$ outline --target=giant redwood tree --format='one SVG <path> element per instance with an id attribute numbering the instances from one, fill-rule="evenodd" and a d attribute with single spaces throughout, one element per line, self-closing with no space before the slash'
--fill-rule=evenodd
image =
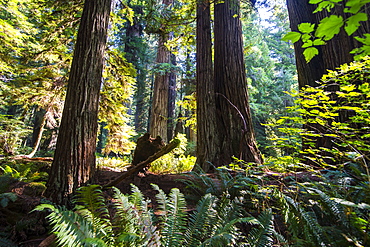
<path id="1" fill-rule="evenodd" d="M 50 198 L 56 203 L 63 204 L 67 204 L 72 193 L 80 186 L 85 184 L 91 180 L 94 174 L 95 168 L 95 156 L 98 121 L 98 110 L 99 96 L 102 79 L 102 74 L 104 59 L 104 53 L 106 46 L 107 34 L 111 5 L 111 0 L 85 0 L 84 8 L 82 15 L 73 57 L 65 102 L 56 149 L 47 185 L 46 196 Z"/>
<path id="2" fill-rule="evenodd" d="M 167 136 L 168 116 L 169 84 L 170 76 L 170 73 L 167 71 L 156 72 L 154 81 L 153 98 L 152 107 L 151 111 L 149 131 L 152 136 L 160 136 L 166 143 L 168 140 Z M 161 31 L 159 36 L 158 43 L 156 63 L 159 65 L 170 64 L 171 58 L 171 53 L 165 44 L 170 39 L 170 35 L 165 26 L 162 26 L 163 31 Z M 173 0 L 163 0 L 163 5 L 168 7 L 172 4 Z"/>
<path id="3" fill-rule="evenodd" d="M 210 169 L 209 162 L 215 164 L 217 163 L 219 152 L 219 146 L 218 131 L 216 121 L 215 94 L 213 76 L 212 51 L 211 24 L 210 1 L 208 0 L 198 0 L 197 5 L 196 44 L 197 55 L 196 72 L 197 114 L 197 163 L 206 171 Z"/>
<path id="4" fill-rule="evenodd" d="M 247 162 L 262 163 L 262 157 L 257 147 L 252 123 L 250 107 L 249 106 L 245 66 L 243 54 L 242 29 L 240 18 L 240 4 L 239 0 L 226 0 L 215 4 L 214 13 L 214 76 L 216 99 L 216 113 L 220 143 L 221 158 L 218 162 L 222 164 L 229 164 L 232 160 L 232 155 Z"/>

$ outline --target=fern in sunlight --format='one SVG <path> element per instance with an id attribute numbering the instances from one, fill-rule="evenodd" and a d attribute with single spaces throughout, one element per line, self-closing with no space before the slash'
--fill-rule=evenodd
<path id="1" fill-rule="evenodd" d="M 75 212 L 79 214 L 85 218 L 92 224 L 93 230 L 96 234 L 95 238 L 105 240 L 108 242 L 113 242 L 112 233 L 112 225 L 110 221 L 110 216 L 102 190 L 100 185 L 91 185 L 82 187 L 77 190 L 77 194 L 73 201 L 75 205 Z"/>
<path id="2" fill-rule="evenodd" d="M 210 194 L 206 194 L 198 203 L 196 207 L 196 210 L 192 212 L 189 216 L 189 223 L 187 228 L 185 232 L 184 242 L 184 246 L 192 247 L 196 247 L 200 245 L 205 239 L 209 237 L 209 231 L 211 228 L 211 220 L 212 215 L 216 215 L 217 213 L 215 209 L 215 205 L 216 197 Z"/>
<path id="3" fill-rule="evenodd" d="M 276 232 L 274 225 L 274 217 L 273 213 L 271 209 L 262 212 L 258 217 L 255 222 L 256 222 L 258 223 L 257 227 L 252 228 L 252 229 L 249 233 L 247 238 L 248 240 L 248 246 L 263 247 L 274 246 L 274 243 L 275 239 L 280 243 L 285 243 L 286 241 L 283 236 Z"/>
<path id="4" fill-rule="evenodd" d="M 67 209 L 63 207 L 56 207 L 52 205 L 48 204 L 43 204 L 36 207 L 35 210 L 40 211 L 47 209 L 51 211 L 47 218 L 50 223 L 52 227 L 51 231 L 56 235 L 59 246 L 74 247 L 84 246 L 84 241 L 87 239 L 91 239 L 96 237 L 92 224 L 85 218 L 81 215 Z"/>
<path id="5" fill-rule="evenodd" d="M 116 213 L 113 218 L 114 231 L 117 237 L 117 241 L 120 243 L 120 246 L 155 246 L 160 244 L 159 235 L 156 227 L 153 221 L 153 214 L 147 205 L 151 202 L 143 199 L 143 196 L 139 189 L 135 185 L 131 185 L 133 193 L 129 196 L 122 194 L 117 188 L 113 188 L 114 192 L 114 208 L 116 209 Z M 141 197 L 143 200 L 139 201 Z"/>
<path id="6" fill-rule="evenodd" d="M 184 238 L 184 233 L 186 229 L 186 216 L 187 216 L 185 212 L 186 208 L 186 204 L 184 196 L 177 188 L 173 188 L 170 193 L 168 197 L 165 194 L 157 185 L 152 185 L 154 189 L 158 191 L 157 197 L 157 201 L 159 204 L 159 208 L 161 211 L 161 234 L 162 236 L 161 241 L 163 246 L 168 246 L 173 247 L 178 246 L 182 246 L 181 244 Z"/>

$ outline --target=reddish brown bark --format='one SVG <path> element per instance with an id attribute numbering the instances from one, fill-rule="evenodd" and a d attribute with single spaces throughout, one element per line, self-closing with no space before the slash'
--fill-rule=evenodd
<path id="1" fill-rule="evenodd" d="M 61 204 L 68 204 L 71 194 L 80 186 L 85 184 L 91 180 L 95 171 L 95 156 L 98 122 L 98 107 L 104 57 L 104 53 L 106 46 L 107 33 L 111 4 L 111 0 L 86 0 L 82 15 L 73 58 L 63 114 L 55 153 L 47 185 L 47 190 L 45 195 L 50 198 L 56 203 Z"/>
<path id="2" fill-rule="evenodd" d="M 218 161 L 224 165 L 232 162 L 232 155 L 247 162 L 262 163 L 262 158 L 256 144 L 254 131 L 251 118 L 251 113 L 249 105 L 244 59 L 243 55 L 242 28 L 239 16 L 239 0 L 226 0 L 215 5 L 214 38 L 215 49 L 214 50 L 214 76 L 216 97 L 216 113 L 220 142 L 221 160 Z"/>
<path id="3" fill-rule="evenodd" d="M 210 1 L 206 0 L 199 0 L 197 8 L 197 31 L 196 35 L 197 39 L 196 43 L 197 55 L 197 61 L 196 68 L 197 72 L 196 76 L 197 108 L 197 163 L 207 172 L 210 168 L 210 163 L 216 164 L 219 159 L 219 143 L 216 117 L 215 94 L 213 76 L 212 51 L 211 26 Z"/>

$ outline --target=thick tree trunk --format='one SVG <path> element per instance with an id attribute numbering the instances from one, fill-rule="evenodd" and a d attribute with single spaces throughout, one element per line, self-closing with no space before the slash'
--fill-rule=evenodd
<path id="1" fill-rule="evenodd" d="M 161 136 L 165 143 L 168 141 L 167 134 L 167 128 L 168 106 L 169 77 L 167 73 L 161 74 L 157 73 L 155 76 L 152 106 L 150 124 L 150 132 L 151 136 Z M 163 35 L 159 37 L 158 46 L 157 56 L 156 63 L 170 63 L 170 52 L 165 45 L 166 40 L 168 39 L 168 35 Z"/>
<path id="2" fill-rule="evenodd" d="M 196 78 L 197 106 L 197 163 L 207 172 L 210 168 L 210 163 L 217 165 L 216 163 L 219 159 L 219 142 L 217 125 L 216 120 L 215 92 L 214 88 L 213 75 L 212 52 L 211 25 L 210 4 L 209 0 L 198 0 L 197 12 L 196 51 L 197 49 Z"/>
<path id="3" fill-rule="evenodd" d="M 214 38 L 215 49 L 214 53 L 215 57 L 214 74 L 216 97 L 217 121 L 220 141 L 222 164 L 229 164 L 232 160 L 232 156 L 245 161 L 261 164 L 262 158 L 256 144 L 249 106 L 245 68 L 243 53 L 242 34 L 242 29 L 239 14 L 239 0 L 226 0 L 215 5 Z"/>
<path id="4" fill-rule="evenodd" d="M 70 195 L 80 186 L 85 184 L 91 180 L 95 171 L 95 156 L 98 122 L 98 107 L 100 90 L 102 79 L 102 73 L 106 43 L 111 4 L 111 0 L 86 0 L 85 3 L 77 38 L 70 74 L 64 109 L 55 153 L 47 186 L 46 196 L 52 199 L 55 203 L 62 204 L 68 204 Z"/>
<path id="5" fill-rule="evenodd" d="M 162 140 L 167 143 L 169 139 L 167 135 L 168 121 L 169 112 L 168 111 L 169 88 L 170 72 L 166 71 L 163 73 L 156 73 L 155 78 L 154 85 L 153 98 L 150 119 L 150 126 L 149 131 L 152 136 L 161 136 Z M 165 63 L 170 64 L 171 60 L 171 53 L 165 45 L 166 41 L 170 39 L 170 34 L 165 31 L 161 33 L 158 42 L 158 48 L 156 62 L 157 64 L 161 64 Z M 173 0 L 162 0 L 164 6 L 169 7 L 173 2 Z M 165 29 L 165 27 L 162 28 Z"/>

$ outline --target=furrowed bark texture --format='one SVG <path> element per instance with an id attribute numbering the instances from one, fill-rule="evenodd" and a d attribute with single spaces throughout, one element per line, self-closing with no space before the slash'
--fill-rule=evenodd
<path id="1" fill-rule="evenodd" d="M 151 136 L 155 137 L 160 135 L 164 142 L 168 142 L 167 132 L 168 116 L 168 110 L 169 88 L 169 76 L 170 72 L 166 72 L 164 73 L 156 73 L 154 83 L 153 97 L 151 113 L 150 118 L 150 126 L 149 131 Z M 171 53 L 165 45 L 166 42 L 170 37 L 169 33 L 162 33 L 159 38 L 158 43 L 158 48 L 156 62 L 158 64 L 165 63 L 169 64 L 170 62 Z M 163 0 L 163 4 L 168 7 L 172 4 L 173 0 Z"/>
<path id="2" fill-rule="evenodd" d="M 210 3 L 208 0 L 198 0 L 197 12 L 196 49 L 197 50 L 196 67 L 197 72 L 196 76 L 197 108 L 197 162 L 206 173 L 210 168 L 209 162 L 214 164 L 217 162 L 219 153 L 219 147 L 218 132 L 216 120 L 215 94 L 213 76 L 212 51 L 211 26 Z"/>
<path id="3" fill-rule="evenodd" d="M 242 32 L 239 16 L 239 8 L 240 4 L 238 0 L 226 0 L 215 5 L 214 38 L 215 49 L 214 50 L 215 61 L 214 70 L 214 75 L 216 95 L 217 121 L 219 133 L 221 149 L 222 164 L 229 164 L 232 160 L 232 155 L 247 162 L 262 163 L 262 158 L 256 144 L 250 109 L 249 107 L 245 67 L 243 55 Z"/>
<path id="4" fill-rule="evenodd" d="M 95 151 L 96 147 L 98 111 L 99 96 L 102 78 L 102 73 L 104 58 L 104 51 L 106 47 L 107 32 L 111 5 L 111 0 L 86 0 L 82 15 L 73 58 L 63 114 L 55 153 L 47 186 L 46 196 L 50 198 L 55 202 L 59 204 L 68 204 L 71 194 L 80 186 L 85 184 L 91 180 L 95 171 Z"/>

